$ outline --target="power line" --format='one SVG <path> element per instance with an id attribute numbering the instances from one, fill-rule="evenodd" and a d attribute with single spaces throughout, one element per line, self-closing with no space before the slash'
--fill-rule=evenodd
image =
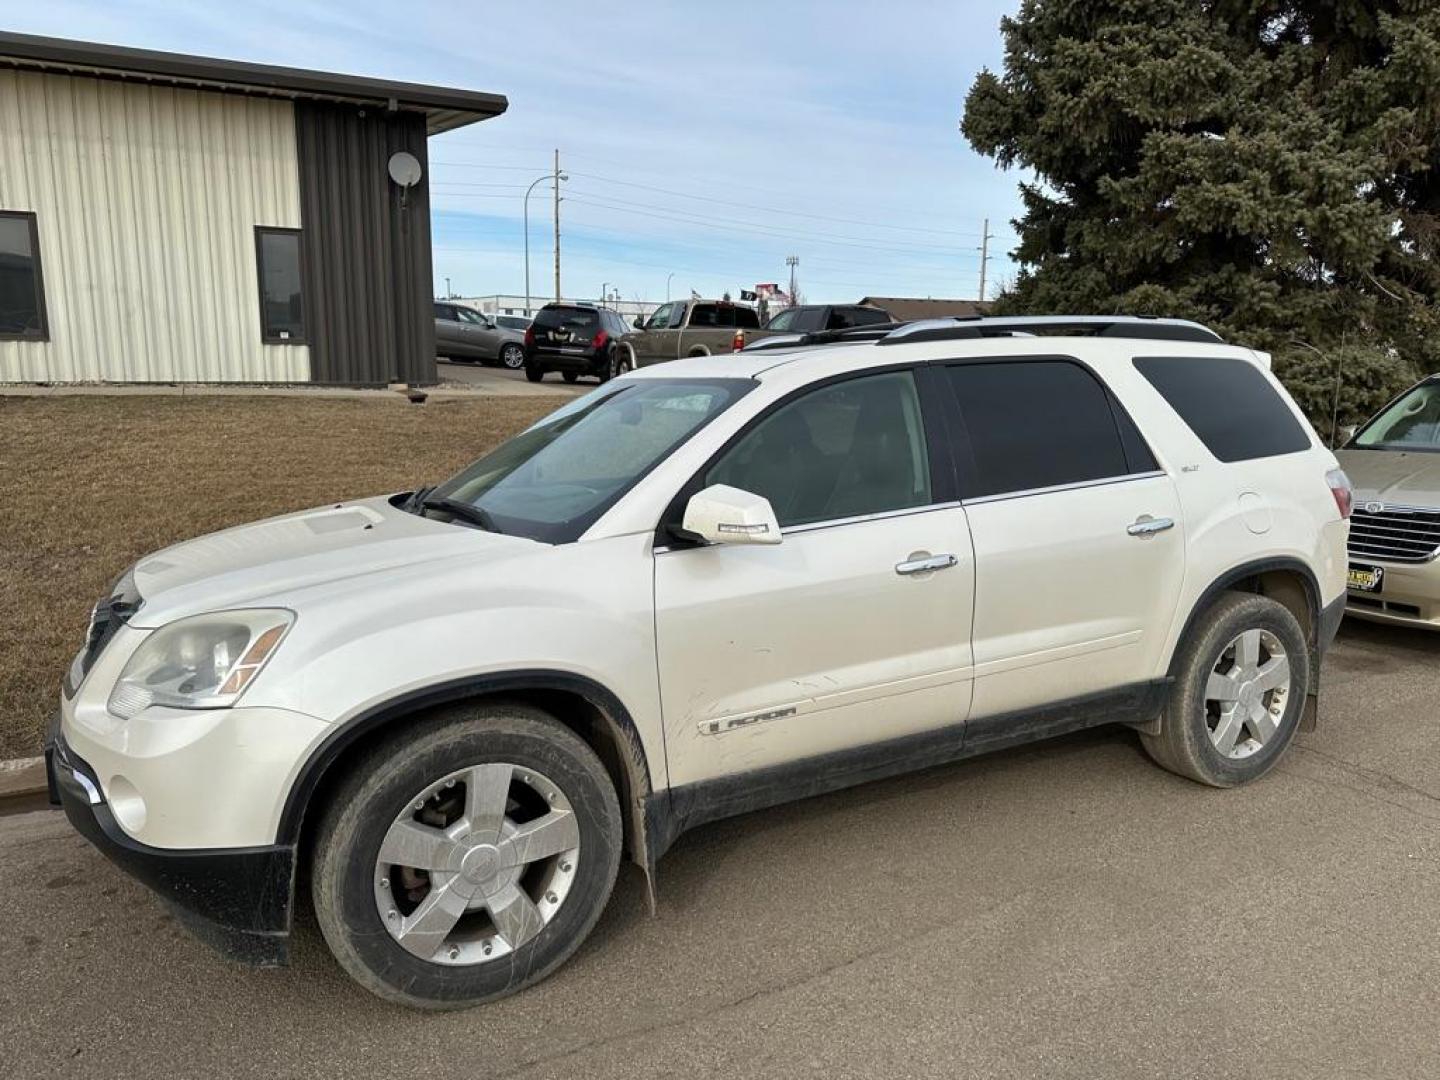
<path id="1" fill-rule="evenodd" d="M 742 202 L 694 194 L 673 189 L 624 180 L 599 174 L 571 170 L 572 175 L 585 177 L 603 183 L 633 188 L 692 200 L 813 220 L 933 235 L 945 235 L 968 239 L 979 239 L 982 233 L 972 230 L 957 230 L 928 226 L 901 225 L 867 219 L 816 214 L 749 202 Z M 523 167 L 481 164 L 477 163 L 432 161 L 432 165 L 443 165 L 451 167 L 481 169 L 518 169 Z M 773 189 L 750 188 L 754 190 L 773 194 Z M 570 156 L 587 157 L 594 159 L 594 155 L 576 154 Z M 739 188 L 744 185 L 728 185 Z"/>
<path id="2" fill-rule="evenodd" d="M 892 254 L 906 255 L 918 252 L 960 259 L 975 259 L 974 253 L 966 249 L 951 249 L 894 242 L 875 244 L 865 242 L 858 238 L 843 238 L 769 227 L 757 223 L 739 222 L 689 215 L 676 211 L 634 208 L 595 200 L 572 193 L 566 197 L 576 203 L 658 220 L 674 222 L 725 233 L 732 236 L 743 235 L 767 236 L 772 238 L 805 240 L 814 243 L 856 248 Z"/>

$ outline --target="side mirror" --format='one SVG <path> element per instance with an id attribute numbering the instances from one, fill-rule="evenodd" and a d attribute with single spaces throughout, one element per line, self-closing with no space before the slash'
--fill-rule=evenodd
<path id="1" fill-rule="evenodd" d="M 644 316 L 637 316 L 633 323 L 634 328 L 638 330 L 644 330 L 646 326 L 646 320 Z"/>
<path id="2" fill-rule="evenodd" d="M 712 544 L 779 544 L 782 539 L 777 519 L 768 500 L 762 496 L 723 484 L 717 484 L 706 488 L 692 496 L 686 506 L 682 527 L 685 532 Z"/>

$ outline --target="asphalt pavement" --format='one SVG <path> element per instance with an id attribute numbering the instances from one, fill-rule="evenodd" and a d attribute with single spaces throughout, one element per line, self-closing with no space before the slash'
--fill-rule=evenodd
<path id="1" fill-rule="evenodd" d="M 558 395 L 571 396 L 594 389 L 600 382 L 594 378 L 582 378 L 574 384 L 567 384 L 559 373 L 547 373 L 540 383 L 530 383 L 522 370 L 514 370 L 468 362 L 441 361 L 437 361 L 437 371 L 440 379 L 451 381 L 497 394 L 509 396 L 536 395 Z"/>
<path id="2" fill-rule="evenodd" d="M 88 1077 L 627 1077 L 1160 1077 L 1435 1078 L 1440 1066 L 1440 635 L 1347 624 L 1328 666 L 1320 729 L 1301 735 L 1279 770 L 1255 785 L 1226 793 L 1203 788 L 1151 766 L 1128 731 L 1092 732 L 719 823 L 684 837 L 660 866 L 658 917 L 649 916 L 639 875 L 627 868 L 596 932 L 569 965 L 537 988 L 476 1011 L 426 1016 L 387 1006 L 350 984 L 327 956 L 309 915 L 301 926 L 292 968 L 250 972 L 219 959 L 185 934 L 155 899 L 96 854 L 52 811 L 0 819 L 0 1075 Z"/>

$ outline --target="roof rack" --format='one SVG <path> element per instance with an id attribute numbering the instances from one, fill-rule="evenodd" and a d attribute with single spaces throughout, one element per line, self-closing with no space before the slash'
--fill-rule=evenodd
<path id="1" fill-rule="evenodd" d="M 936 340 L 968 339 L 995 336 L 1014 336 L 1054 334 L 1088 334 L 1099 337 L 1215 343 L 1224 343 L 1224 339 L 1213 330 L 1193 321 L 1142 315 L 1122 316 L 975 316 L 928 320 L 907 323 L 886 336 L 880 344 L 905 344 Z"/>
<path id="2" fill-rule="evenodd" d="M 987 337 L 1022 336 L 1042 336 L 1048 334 L 1086 334 L 1099 337 L 1210 343 L 1224 343 L 1224 339 L 1213 330 L 1193 321 L 1151 316 L 964 316 L 783 335 L 761 339 L 745 347 L 748 352 L 843 342 L 873 341 L 881 345 L 910 344 L 929 341 L 977 339 Z"/>

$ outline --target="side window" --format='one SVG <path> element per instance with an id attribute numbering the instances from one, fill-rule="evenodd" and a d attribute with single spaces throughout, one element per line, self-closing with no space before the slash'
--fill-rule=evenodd
<path id="1" fill-rule="evenodd" d="M 46 340 L 48 336 L 38 238 L 37 216 L 33 213 L 0 211 L 0 339 Z"/>
<path id="2" fill-rule="evenodd" d="M 1076 363 L 1060 360 L 1040 360 L 952 365 L 946 370 L 963 418 L 974 467 L 963 494 L 970 499 L 1127 475 L 1154 469 L 1155 463 L 1133 423 L 1094 375 Z M 1127 440 L 1121 428 L 1132 433 Z"/>
<path id="3" fill-rule="evenodd" d="M 698 329 L 713 328 L 719 326 L 717 305 L 711 304 L 697 303 L 692 306 L 692 312 L 689 323 L 689 327 Z"/>
<path id="4" fill-rule="evenodd" d="M 734 309 L 734 324 L 737 328 L 746 329 L 757 329 L 760 324 L 758 315 L 754 309 L 737 305 Z"/>
<path id="5" fill-rule="evenodd" d="M 910 372 L 893 372 L 856 378 L 812 390 L 761 419 L 708 470 L 705 485 L 723 483 L 767 497 L 782 527 L 866 515 L 926 505 L 931 502 L 930 474 L 924 429 L 914 377 Z"/>
<path id="6" fill-rule="evenodd" d="M 794 330 L 794 324 L 797 312 L 793 309 L 786 309 L 773 316 L 767 324 L 767 329 L 778 331 Z"/>
<path id="7" fill-rule="evenodd" d="M 450 316 L 446 305 L 437 303 L 433 305 L 434 309 L 434 316 L 439 319 L 448 320 Z"/>
<path id="8" fill-rule="evenodd" d="M 262 340 L 267 343 L 290 344 L 303 344 L 306 339 L 305 329 L 299 230 L 291 229 L 256 227 L 258 273 L 262 322 Z"/>
<path id="9" fill-rule="evenodd" d="M 672 309 L 669 322 L 669 328 L 679 328 L 683 326 L 685 322 L 687 308 L 684 303 L 676 303 Z"/>
<path id="10" fill-rule="evenodd" d="M 1256 366 L 1238 357 L 1138 357 L 1133 362 L 1136 369 L 1145 377 L 1220 462 L 1231 462 L 1286 454 L 1310 449 L 1311 439 L 1291 410 Z"/>
<path id="11" fill-rule="evenodd" d="M 847 325 L 852 326 L 877 325 L 889 323 L 890 319 L 885 313 L 877 309 L 862 307 L 852 307 L 845 310 Z"/>
<path id="12" fill-rule="evenodd" d="M 798 309 L 793 326 L 795 330 L 801 332 L 812 332 L 819 331 L 825 328 L 826 308 L 818 308 Z"/>

